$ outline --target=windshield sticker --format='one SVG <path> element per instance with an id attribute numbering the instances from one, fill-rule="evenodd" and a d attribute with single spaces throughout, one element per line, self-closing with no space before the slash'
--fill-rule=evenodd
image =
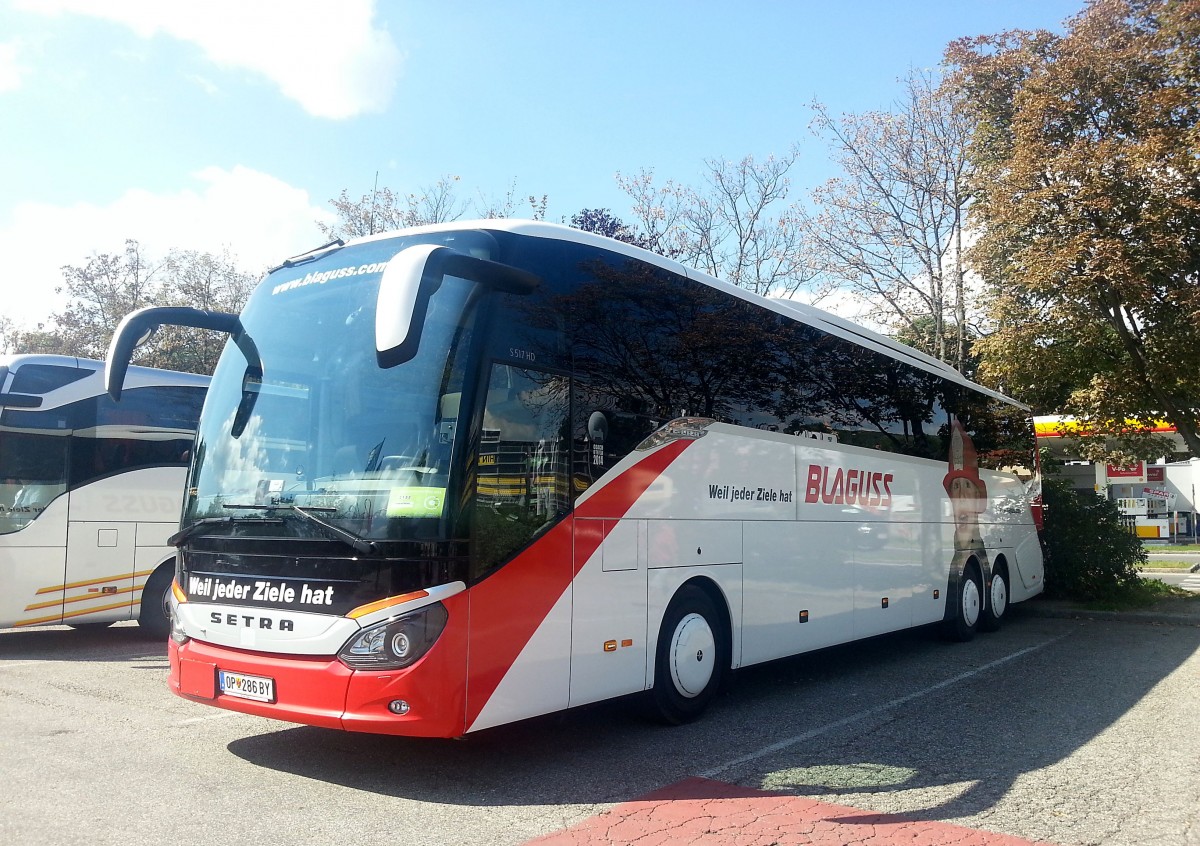
<path id="1" fill-rule="evenodd" d="M 388 262 L 376 262 L 374 263 L 339 268 L 331 270 L 318 272 L 310 272 L 302 278 L 278 284 L 272 290 L 272 295 L 278 294 L 315 284 L 322 284 L 335 279 L 382 272 Z"/>
<path id="2" fill-rule="evenodd" d="M 391 489 L 387 509 L 387 517 L 437 517 L 441 515 L 446 492 L 446 488 L 426 487 L 404 487 Z"/>

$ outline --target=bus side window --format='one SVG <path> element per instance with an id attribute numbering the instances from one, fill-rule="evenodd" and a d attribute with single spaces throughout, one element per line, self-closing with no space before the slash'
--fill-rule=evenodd
<path id="1" fill-rule="evenodd" d="M 0 480 L 0 534 L 19 530 L 29 523 L 43 507 L 66 489 L 67 438 L 63 434 L 4 432 L 0 439 L 0 463 L 5 469 L 5 474 Z"/>

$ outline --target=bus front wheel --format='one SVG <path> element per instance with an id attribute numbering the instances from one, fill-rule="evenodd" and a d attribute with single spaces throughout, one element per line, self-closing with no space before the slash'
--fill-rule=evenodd
<path id="1" fill-rule="evenodd" d="M 696 585 L 686 585 L 673 598 L 664 616 L 656 650 L 655 678 L 652 694 L 655 715 L 667 724 L 678 725 L 695 720 L 706 708 L 720 687 L 728 665 L 723 630 L 718 612 L 711 598 Z"/>
<path id="2" fill-rule="evenodd" d="M 171 587 L 174 575 L 173 562 L 167 562 L 154 571 L 148 580 L 143 590 L 138 620 L 139 626 L 151 637 L 158 639 L 166 638 L 170 631 L 170 605 Z"/>

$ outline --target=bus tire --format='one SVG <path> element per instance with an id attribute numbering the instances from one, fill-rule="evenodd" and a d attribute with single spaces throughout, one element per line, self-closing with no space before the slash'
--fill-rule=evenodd
<path id="1" fill-rule="evenodd" d="M 707 707 L 721 686 L 729 664 L 721 618 L 713 601 L 705 591 L 695 585 L 685 585 L 672 599 L 664 616 L 658 639 L 652 700 L 655 717 L 670 725 L 680 725 L 696 719 Z"/>
<path id="2" fill-rule="evenodd" d="M 166 562 L 153 572 L 143 589 L 138 620 L 139 625 L 150 638 L 161 639 L 166 638 L 170 632 L 170 607 L 171 587 L 174 576 L 173 562 Z"/>
<path id="3" fill-rule="evenodd" d="M 991 632 L 998 630 L 1008 609 L 1009 603 L 1009 590 L 1008 573 L 1002 561 L 994 567 L 987 590 L 987 602 L 979 622 L 979 627 L 982 631 Z"/>
<path id="4" fill-rule="evenodd" d="M 976 563 L 972 561 L 966 565 L 960 579 L 957 592 L 957 605 L 953 617 L 947 622 L 946 633 L 951 640 L 962 642 L 970 641 L 974 636 L 978 628 L 982 614 L 983 596 L 982 580 Z"/>

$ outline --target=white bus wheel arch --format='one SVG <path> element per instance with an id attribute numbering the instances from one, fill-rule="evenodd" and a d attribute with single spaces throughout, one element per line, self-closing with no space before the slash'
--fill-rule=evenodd
<path id="1" fill-rule="evenodd" d="M 699 717 L 723 685 L 730 671 L 730 628 L 723 600 L 716 599 L 699 581 L 694 580 L 683 585 L 669 603 L 660 628 L 655 659 L 655 678 L 651 693 L 654 714 L 662 721 L 674 725 L 686 723 Z"/>
<path id="2" fill-rule="evenodd" d="M 175 559 L 171 558 L 159 565 L 150 576 L 143 589 L 138 619 L 138 623 L 148 636 L 158 639 L 166 638 L 170 632 L 170 609 L 171 589 L 175 572 Z"/>

